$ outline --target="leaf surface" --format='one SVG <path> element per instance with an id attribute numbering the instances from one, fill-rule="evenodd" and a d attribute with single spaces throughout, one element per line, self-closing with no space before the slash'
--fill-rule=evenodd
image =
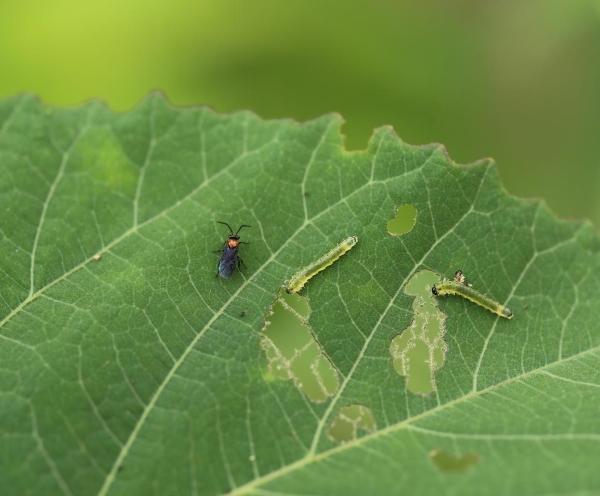
<path id="1" fill-rule="evenodd" d="M 150 97 L 130 113 L 115 114 L 96 102 L 76 109 L 48 109 L 29 96 L 0 101 L 0 426 L 0 486 L 6 494 L 311 494 L 568 494 L 600 491 L 600 417 L 599 240 L 590 225 L 559 221 L 540 203 L 516 199 L 503 192 L 491 161 L 461 167 L 451 162 L 441 146 L 412 147 L 403 143 L 388 127 L 376 130 L 366 151 L 348 153 L 343 148 L 340 117 L 331 115 L 303 124 L 262 120 L 247 111 L 222 117 L 206 108 L 173 109 L 159 96 Z M 311 402 L 292 381 L 267 380 L 261 331 L 282 282 L 353 233 L 359 236 L 359 245 L 307 285 L 312 333 L 339 375 L 339 390 L 324 403 Z M 428 395 L 412 394 L 393 367 L 389 342 L 412 323 L 414 298 L 402 291 L 412 276 L 425 269 L 447 276 L 460 267 L 481 291 L 510 306 L 516 317 L 508 322 L 456 297 L 436 301 L 445 315 L 447 349 L 443 366 L 435 372 L 436 391 Z M 245 269 L 228 280 L 215 278 L 217 254 L 227 234 L 217 220 L 254 226 L 242 232 Z M 361 413 L 353 439 L 339 444 L 327 433 L 340 411 Z M 385 227 L 400 205 L 413 205 L 418 212 L 413 230 L 401 236 L 391 236 Z"/>

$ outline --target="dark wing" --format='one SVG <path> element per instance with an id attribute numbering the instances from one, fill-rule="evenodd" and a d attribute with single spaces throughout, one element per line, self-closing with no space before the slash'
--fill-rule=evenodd
<path id="1" fill-rule="evenodd" d="M 226 246 L 220 259 L 218 265 L 218 272 L 221 277 L 225 278 L 229 278 L 233 273 L 238 263 L 238 248 L 230 248 Z"/>

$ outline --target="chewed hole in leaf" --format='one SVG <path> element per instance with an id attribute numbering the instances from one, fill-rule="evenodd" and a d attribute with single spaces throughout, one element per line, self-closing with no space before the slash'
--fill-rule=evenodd
<path id="1" fill-rule="evenodd" d="M 417 273 L 409 280 L 404 290 L 407 295 L 415 297 L 412 306 L 413 312 L 413 319 L 410 326 L 392 339 L 389 350 L 392 358 L 392 364 L 397 373 L 406 377 L 406 387 L 411 393 L 427 395 L 435 390 L 435 372 L 441 368 L 444 363 L 447 346 L 444 340 L 445 328 L 445 314 L 438 309 L 436 301 L 431 292 L 431 286 L 439 280 L 439 275 L 429 271 L 425 270 Z"/>
<path id="2" fill-rule="evenodd" d="M 438 469 L 445 472 L 455 472 L 459 473 L 464 472 L 474 465 L 479 462 L 479 454 L 471 452 L 460 455 L 452 454 L 440 449 L 434 449 L 428 455 Z"/>
<path id="3" fill-rule="evenodd" d="M 387 229 L 390 234 L 397 236 L 403 235 L 411 231 L 416 224 L 417 210 L 412 204 L 406 204 L 398 207 L 395 216 L 387 222 Z"/>
<path id="4" fill-rule="evenodd" d="M 308 318 L 310 314 L 310 307 L 307 299 L 299 295 L 281 294 L 273 305 L 265 327 L 263 331 L 262 344 L 268 363 L 265 375 L 265 380 L 293 380 L 296 386 L 313 402 L 323 402 L 337 391 L 339 385 L 338 374 L 316 340 L 308 323 Z"/>
<path id="5" fill-rule="evenodd" d="M 298 294 L 291 294 L 283 292 L 282 293 L 279 298 L 287 307 L 297 314 L 302 320 L 307 321 L 310 315 L 310 306 L 307 298 L 302 296 Z"/>
<path id="6" fill-rule="evenodd" d="M 371 411 L 368 407 L 361 405 L 350 405 L 341 408 L 338 414 L 332 422 L 328 431 L 329 437 L 336 442 L 341 443 L 347 442 L 355 439 L 361 434 L 370 433 L 376 431 L 376 423 L 373 415 Z"/>

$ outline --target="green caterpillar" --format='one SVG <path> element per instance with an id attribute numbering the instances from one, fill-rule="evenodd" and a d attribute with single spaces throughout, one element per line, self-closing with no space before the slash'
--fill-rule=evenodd
<path id="1" fill-rule="evenodd" d="M 351 249 L 358 241 L 358 236 L 350 236 L 343 241 L 316 261 L 312 263 L 293 276 L 285 285 L 285 290 L 289 293 L 298 293 L 311 278 L 332 264 Z"/>
<path id="2" fill-rule="evenodd" d="M 486 296 L 472 288 L 466 281 L 463 273 L 459 270 L 455 274 L 454 280 L 444 279 L 432 286 L 432 292 L 435 296 L 458 295 L 478 305 L 503 318 L 512 319 L 513 315 L 512 311 L 507 307 Z"/>

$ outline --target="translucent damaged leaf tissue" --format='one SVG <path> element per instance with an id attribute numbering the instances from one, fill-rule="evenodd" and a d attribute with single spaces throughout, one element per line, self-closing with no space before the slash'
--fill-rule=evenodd
<path id="1" fill-rule="evenodd" d="M 302 124 L 288 120 L 265 121 L 247 111 L 222 116 L 204 107 L 175 109 L 159 96 L 151 96 L 130 112 L 117 115 L 96 101 L 73 109 L 48 108 L 28 95 L 0 101 L 0 486 L 7 495 L 314 494 L 589 494 L 599 492 L 600 427 L 596 405 L 600 404 L 600 261 L 598 236 L 590 225 L 557 220 L 541 202 L 516 199 L 502 189 L 495 166 L 488 160 L 465 166 L 453 163 L 439 144 L 417 147 L 404 144 L 388 126 L 375 130 L 365 151 L 348 152 L 344 147 L 339 116 L 329 115 Z M 430 286 L 460 267 L 479 291 L 510 307 L 516 318 L 502 319 L 461 298 L 434 298 Z M 310 280 L 299 295 L 282 295 L 284 283 L 352 234 L 361 240 L 349 253 Z M 242 263 L 229 252 L 220 277 L 215 276 L 226 233 L 218 221 L 253 227 L 243 231 Z"/>

